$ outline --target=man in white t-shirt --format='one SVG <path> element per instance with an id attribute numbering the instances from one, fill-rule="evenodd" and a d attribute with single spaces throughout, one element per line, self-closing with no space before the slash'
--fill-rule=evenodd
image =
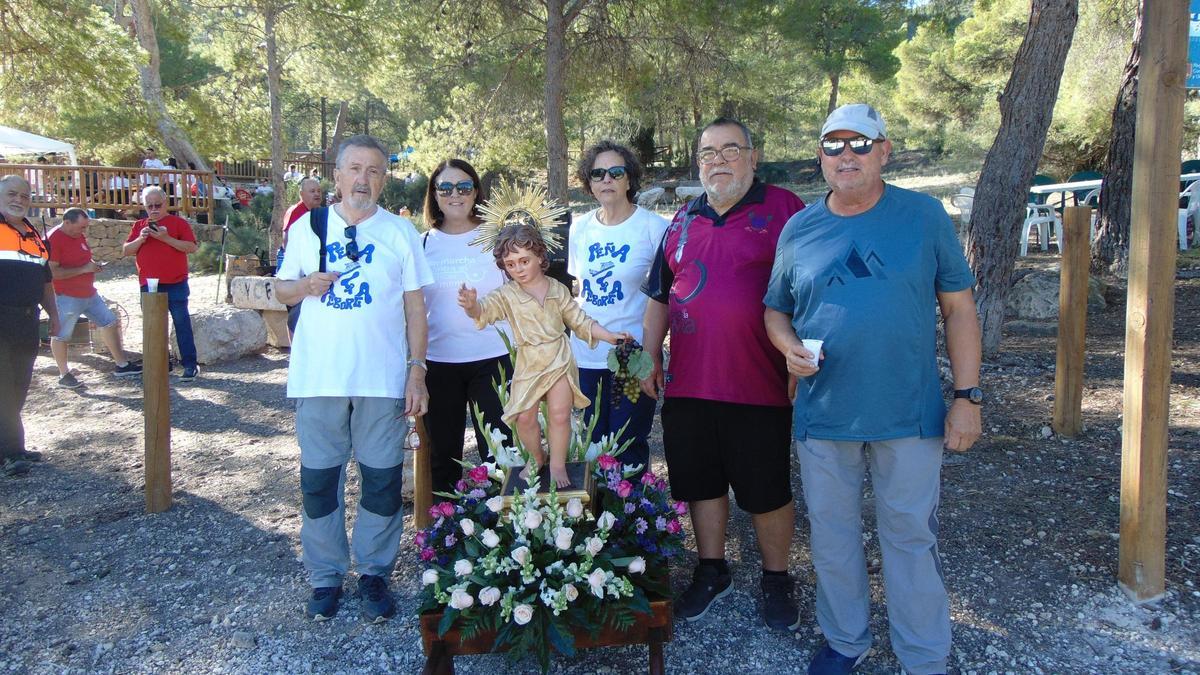
<path id="1" fill-rule="evenodd" d="M 362 486 L 353 538 L 353 550 L 364 617 L 371 622 L 387 621 L 396 611 L 387 583 L 397 558 L 402 528 L 401 487 L 406 416 L 425 414 L 429 400 L 425 383 L 427 328 L 422 286 L 433 282 L 413 224 L 377 206 L 386 176 L 386 149 L 374 136 L 356 135 L 342 142 L 333 178 L 344 199 L 338 205 L 301 216 L 291 231 L 288 250 L 275 287 L 278 299 L 285 304 L 303 303 L 292 346 L 287 393 L 296 402 L 296 430 L 301 452 L 301 487 L 303 495 L 302 556 L 313 590 L 305 613 L 318 621 L 334 616 L 351 563 L 342 498 L 346 466 L 353 453 L 358 462 Z M 327 214 L 326 244 L 323 251 L 309 221 L 319 211 Z"/>
<path id="2" fill-rule="evenodd" d="M 148 146 L 145 150 L 145 157 L 141 163 L 142 168 L 153 169 L 165 169 L 166 165 L 157 157 L 155 148 Z M 142 186 L 159 185 L 161 181 L 161 174 L 151 174 L 147 173 L 142 175 Z"/>

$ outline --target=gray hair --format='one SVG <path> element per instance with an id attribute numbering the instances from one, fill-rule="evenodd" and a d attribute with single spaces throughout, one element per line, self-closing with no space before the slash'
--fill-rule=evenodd
<path id="1" fill-rule="evenodd" d="M 299 181 L 298 185 L 299 189 L 303 190 L 306 183 L 313 183 L 320 187 L 320 180 L 315 178 L 309 177 L 305 177 Z"/>
<path id="2" fill-rule="evenodd" d="M 386 164 L 388 157 L 388 153 L 385 145 L 377 138 L 373 136 L 365 134 L 358 134 L 350 137 L 343 141 L 337 154 L 335 166 L 339 169 L 343 169 L 343 160 L 344 156 L 349 149 L 354 147 L 374 149 L 382 155 Z"/>
<path id="3" fill-rule="evenodd" d="M 63 222 L 75 222 L 83 218 L 89 217 L 87 211 L 78 207 L 71 207 L 64 212 L 63 217 Z"/>
<path id="4" fill-rule="evenodd" d="M 15 181 L 20 181 L 27 189 L 31 190 L 31 183 L 21 175 L 17 174 L 11 174 L 0 178 L 0 186 L 6 185 L 7 183 Z"/>
<path id="5" fill-rule="evenodd" d="M 701 135 L 711 128 L 722 126 L 734 126 L 740 129 L 744 136 L 748 147 L 753 148 L 754 146 L 751 133 L 748 127 L 740 121 L 732 118 L 724 117 L 717 117 L 706 125 L 701 131 Z"/>
<path id="6" fill-rule="evenodd" d="M 161 187 L 152 185 L 144 188 L 141 192 L 141 201 L 144 205 L 149 196 L 156 194 L 162 195 L 164 199 L 167 197 L 166 192 Z"/>

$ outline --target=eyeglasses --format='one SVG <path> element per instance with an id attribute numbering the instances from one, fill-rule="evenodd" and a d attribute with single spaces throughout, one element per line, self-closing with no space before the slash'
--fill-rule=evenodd
<path id="1" fill-rule="evenodd" d="M 472 180 L 464 180 L 456 183 L 446 182 L 439 183 L 435 186 L 439 195 L 443 197 L 449 197 L 455 191 L 462 196 L 466 196 L 471 195 L 474 191 L 475 187 Z"/>
<path id="2" fill-rule="evenodd" d="M 716 161 L 718 154 L 727 163 L 732 163 L 739 160 L 743 150 L 753 150 L 752 146 L 743 146 L 731 145 L 716 149 L 707 149 L 699 151 L 696 156 L 699 163 L 706 165 L 712 164 Z"/>
<path id="3" fill-rule="evenodd" d="M 158 202 L 160 203 L 146 203 L 144 206 L 147 211 L 160 209 L 164 207 L 164 203 Z"/>
<path id="4" fill-rule="evenodd" d="M 357 262 L 360 253 L 356 239 L 357 225 L 352 225 L 344 228 L 344 236 L 348 241 L 345 247 L 345 257 L 349 258 L 352 262 Z"/>
<path id="5" fill-rule="evenodd" d="M 835 157 L 841 154 L 847 146 L 850 148 L 854 154 L 862 156 L 870 153 L 873 147 L 874 140 L 860 136 L 847 139 L 831 138 L 824 139 L 819 143 L 823 154 L 829 157 Z"/>
<path id="6" fill-rule="evenodd" d="M 620 180 L 628 174 L 626 166 L 614 166 L 607 168 L 594 168 L 588 173 L 592 182 L 599 182 L 603 181 L 606 174 L 614 180 Z"/>

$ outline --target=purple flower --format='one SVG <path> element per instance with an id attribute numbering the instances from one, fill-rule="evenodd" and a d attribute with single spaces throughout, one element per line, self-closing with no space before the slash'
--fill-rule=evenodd
<path id="1" fill-rule="evenodd" d="M 661 516 L 658 516 L 655 522 L 656 528 L 661 531 L 665 529 L 667 525 L 667 522 L 665 518 Z"/>
<path id="2" fill-rule="evenodd" d="M 461 493 L 467 491 L 468 486 L 465 480 L 459 479 L 455 484 L 455 490 Z"/>
<path id="3" fill-rule="evenodd" d="M 456 544 L 457 540 L 454 534 L 450 534 L 445 537 L 444 542 L 445 547 L 450 548 Z"/>
<path id="4" fill-rule="evenodd" d="M 653 485 L 656 481 L 656 477 L 651 471 L 647 471 L 641 475 L 641 483 L 645 485 Z"/>
<path id="5" fill-rule="evenodd" d="M 483 499 L 487 495 L 486 491 L 480 488 L 476 488 L 470 491 L 468 496 L 472 499 L 479 500 Z"/>
<path id="6" fill-rule="evenodd" d="M 633 484 L 626 480 L 621 480 L 616 487 L 616 492 L 620 498 L 625 499 L 630 495 L 633 489 Z"/>
<path id="7" fill-rule="evenodd" d="M 648 527 L 648 523 L 642 518 L 638 518 L 635 523 L 635 528 L 637 533 L 640 534 L 644 533 Z"/>
<path id="8" fill-rule="evenodd" d="M 423 548 L 420 553 L 420 557 L 422 561 L 427 562 L 432 561 L 436 556 L 436 552 L 431 548 Z"/>
<path id="9" fill-rule="evenodd" d="M 624 512 L 627 514 L 631 514 L 635 511 L 636 507 L 634 503 L 630 502 L 626 502 L 624 505 Z"/>

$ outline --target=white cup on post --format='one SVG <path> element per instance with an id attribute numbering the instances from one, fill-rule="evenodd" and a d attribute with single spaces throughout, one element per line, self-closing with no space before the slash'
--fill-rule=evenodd
<path id="1" fill-rule="evenodd" d="M 147 278 L 146 282 L 147 288 L 147 292 L 152 293 L 158 293 L 159 278 Z"/>
<path id="2" fill-rule="evenodd" d="M 803 339 L 802 341 L 803 347 L 813 354 L 811 361 L 812 365 L 819 368 L 819 362 L 823 341 L 819 339 Z"/>

